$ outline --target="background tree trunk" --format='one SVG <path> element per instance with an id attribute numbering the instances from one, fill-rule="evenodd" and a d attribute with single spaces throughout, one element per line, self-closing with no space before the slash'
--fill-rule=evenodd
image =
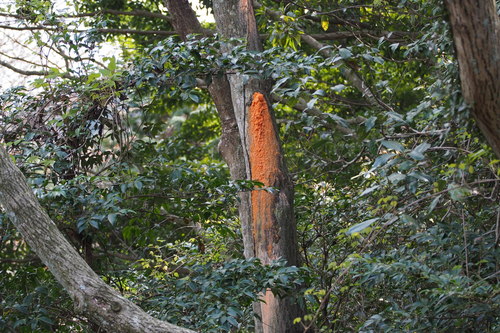
<path id="1" fill-rule="evenodd" d="M 41 207 L 21 172 L 13 163 L 4 148 L 0 146 L 0 202 L 12 222 L 27 243 L 38 256 L 68 293 L 74 302 L 76 310 L 89 318 L 106 331 L 113 332 L 189 333 L 194 331 L 176 326 L 153 318 L 133 303 L 126 299 L 100 279 L 97 275 L 64 237 L 55 224 Z"/>
<path id="2" fill-rule="evenodd" d="M 229 167 L 231 178 L 237 180 L 247 179 L 246 166 L 237 122 L 235 116 L 232 99 L 231 88 L 226 75 L 221 74 L 220 76 L 212 76 L 212 82 L 207 86 L 217 110 L 221 124 L 222 131 L 219 146 L 219 150 L 223 158 Z M 172 25 L 181 38 L 181 39 L 186 40 L 188 34 L 203 34 L 204 32 L 195 14 L 187 0 L 165 0 L 165 4 L 172 19 Z M 241 191 L 240 196 L 239 211 L 245 254 L 246 258 L 254 257 L 253 241 L 250 211 L 251 207 L 250 200 L 250 193 Z M 190 22 L 190 24 L 185 24 L 185 22 Z"/>
<path id="3" fill-rule="evenodd" d="M 495 0 L 446 0 L 459 65 L 462 90 L 465 101 L 472 106 L 472 114 L 481 130 L 492 147 L 497 156 L 500 157 L 500 21 L 496 11 Z"/>

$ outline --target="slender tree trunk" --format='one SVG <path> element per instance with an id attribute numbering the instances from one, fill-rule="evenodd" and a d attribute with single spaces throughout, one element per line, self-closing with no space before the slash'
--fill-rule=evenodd
<path id="1" fill-rule="evenodd" d="M 246 174 L 246 179 L 256 180 L 278 191 L 254 190 L 251 194 L 251 204 L 245 214 L 249 218 L 253 244 L 245 244 L 245 256 L 250 257 L 257 257 L 265 264 L 281 258 L 286 260 L 289 265 L 298 265 L 298 256 L 295 221 L 293 211 L 293 185 L 287 171 L 279 139 L 273 111 L 269 104 L 270 83 L 259 79 L 245 80 L 242 73 L 228 75 L 234 113 L 240 137 Z M 258 33 L 251 0 L 213 0 L 213 8 L 218 32 L 225 38 L 242 38 L 246 40 L 247 49 L 261 52 L 262 48 Z M 299 306 L 288 299 L 280 299 L 267 290 L 261 298 L 265 301 L 255 306 L 257 313 L 260 306 L 261 320 L 255 331 L 268 333 L 291 332 L 301 332 L 300 325 L 293 325 L 293 320 L 302 315 Z M 231 46 L 227 45 L 223 51 L 229 52 Z"/>
<path id="2" fill-rule="evenodd" d="M 266 81 L 252 79 L 245 82 L 242 74 L 238 73 L 219 77 L 214 77 L 209 89 L 221 119 L 222 131 L 220 150 L 229 167 L 233 179 L 259 180 L 266 186 L 277 188 L 277 193 L 272 193 L 262 190 L 241 193 L 239 211 L 242 228 L 245 257 L 249 258 L 256 257 L 266 264 L 280 258 L 286 259 L 289 265 L 296 265 L 298 254 L 295 236 L 295 222 L 293 212 L 293 186 L 287 172 L 272 110 L 268 105 L 269 85 Z M 246 38 L 248 50 L 261 51 L 261 47 L 251 0 L 229 0 L 227 1 L 214 1 L 214 11 L 218 32 L 225 37 Z M 301 315 L 300 308 L 287 299 L 279 299 L 270 292 L 266 292 L 263 296 L 264 303 L 256 303 L 253 308 L 260 320 L 256 320 L 256 332 L 299 332 L 301 327 L 293 325 L 293 319 Z M 165 0 L 174 27 L 183 40 L 190 33 L 203 34 L 203 30 L 197 20 L 187 0 Z M 222 51 L 231 51 L 229 47 Z"/>
<path id="3" fill-rule="evenodd" d="M 4 148 L 0 146 L 0 203 L 5 210 L 9 218 L 28 244 L 69 294 L 74 303 L 76 311 L 81 313 L 89 318 L 105 330 L 111 332 L 193 333 L 194 331 L 176 326 L 153 318 L 133 303 L 126 299 L 100 279 L 65 238 L 40 205 L 27 184 L 24 176 L 14 164 Z"/>
<path id="4" fill-rule="evenodd" d="M 445 0 L 451 25 L 459 64 L 462 92 L 466 102 L 471 106 L 472 114 L 482 132 L 498 157 L 500 157 L 500 20 L 496 11 L 495 0 Z"/>

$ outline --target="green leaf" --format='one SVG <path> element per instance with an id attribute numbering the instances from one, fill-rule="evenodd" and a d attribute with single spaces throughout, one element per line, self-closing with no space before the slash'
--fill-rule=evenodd
<path id="1" fill-rule="evenodd" d="M 370 225 L 379 220 L 379 218 L 374 218 L 362 222 L 353 226 L 347 230 L 346 234 L 351 235 L 354 233 L 356 233 L 360 232 L 365 229 L 369 227 Z"/>
<path id="2" fill-rule="evenodd" d="M 406 179 L 407 176 L 404 174 L 397 172 L 388 176 L 389 181 L 393 184 L 396 184 L 401 181 L 405 179 Z"/>
<path id="3" fill-rule="evenodd" d="M 471 191 L 468 189 L 464 187 L 462 187 L 456 184 L 450 184 L 448 187 L 450 196 L 453 201 L 462 201 L 470 195 Z"/>
<path id="4" fill-rule="evenodd" d="M 229 316 L 230 317 L 226 317 L 227 321 L 232 325 L 236 327 L 238 327 L 239 324 L 238 323 L 233 317 Z"/>
<path id="5" fill-rule="evenodd" d="M 89 222 L 90 225 L 97 229 L 99 229 L 99 221 L 93 219 L 92 218 Z"/>
<path id="6" fill-rule="evenodd" d="M 390 141 L 384 140 L 382 141 L 382 145 L 389 149 L 391 149 L 399 152 L 403 152 L 404 150 L 404 146 L 398 142 L 394 141 Z"/>
<path id="7" fill-rule="evenodd" d="M 416 160 L 421 160 L 425 159 L 425 156 L 422 154 L 426 151 L 431 147 L 431 145 L 425 142 L 418 146 L 412 151 L 408 154 L 410 157 Z"/>
<path id="8" fill-rule="evenodd" d="M 44 316 L 40 316 L 39 319 L 41 321 L 50 325 L 54 325 L 55 324 L 53 320 L 49 318 Z"/>
<path id="9" fill-rule="evenodd" d="M 347 59 L 351 58 L 353 54 L 352 53 L 349 49 L 345 48 L 341 48 L 339 51 L 339 53 L 340 57 L 344 59 Z"/>
<path id="10" fill-rule="evenodd" d="M 274 87 L 272 92 L 273 92 L 280 87 L 291 78 L 289 77 L 284 77 L 282 78 L 275 83 Z"/>
<path id="11" fill-rule="evenodd" d="M 237 309 L 233 307 L 228 307 L 227 311 L 229 315 L 233 317 L 238 317 L 236 316 L 240 315 L 240 311 Z"/>
<path id="12" fill-rule="evenodd" d="M 344 90 L 346 86 L 342 84 L 337 84 L 339 85 L 336 85 L 330 88 L 332 90 L 336 92 L 339 92 L 343 90 L 343 88 Z"/>
<path id="13" fill-rule="evenodd" d="M 395 112 L 391 111 L 385 113 L 389 116 L 389 118 L 398 122 L 405 123 L 403 116 Z"/>
<path id="14" fill-rule="evenodd" d="M 432 177 L 430 177 L 430 176 L 418 171 L 412 171 L 412 172 L 408 174 L 408 176 L 413 177 L 420 180 L 425 182 L 429 182 L 432 181 Z"/>
<path id="15" fill-rule="evenodd" d="M 313 94 L 313 96 L 324 96 L 326 95 L 324 90 L 323 89 L 320 89 L 316 90 Z"/>
<path id="16" fill-rule="evenodd" d="M 372 166 L 371 170 L 373 170 L 377 168 L 386 164 L 395 154 L 393 153 L 387 153 L 382 155 L 381 155 L 376 158 L 374 163 Z"/>
<path id="17" fill-rule="evenodd" d="M 113 55 L 112 57 L 105 59 L 108 60 L 109 58 L 108 70 L 112 72 L 116 70 L 116 59 Z"/>
<path id="18" fill-rule="evenodd" d="M 441 197 L 441 195 L 438 195 L 438 196 L 434 198 L 429 207 L 427 213 L 430 214 L 435 208 L 439 202 L 439 201 Z"/>
<path id="19" fill-rule="evenodd" d="M 365 120 L 364 124 L 366 129 L 366 131 L 370 131 L 374 126 L 376 122 L 377 118 L 375 117 L 371 117 L 366 120 Z"/>
<path id="20" fill-rule="evenodd" d="M 312 109 L 317 101 L 318 99 L 316 98 L 311 99 L 307 104 L 307 108 L 309 109 Z"/>
<path id="21" fill-rule="evenodd" d="M 389 46 L 393 52 L 399 47 L 399 43 L 394 43 Z"/>
<path id="22" fill-rule="evenodd" d="M 111 213 L 107 215 L 107 218 L 109 222 L 113 225 L 115 224 L 117 217 L 118 214 L 114 213 Z"/>
<path id="23" fill-rule="evenodd" d="M 400 219 L 403 223 L 407 223 L 416 224 L 417 222 L 413 217 L 407 214 L 402 214 L 400 218 Z"/>
<path id="24" fill-rule="evenodd" d="M 191 91 L 188 95 L 188 96 L 192 101 L 196 103 L 200 103 L 201 99 L 200 98 L 196 93 L 192 92 Z"/>
<path id="25" fill-rule="evenodd" d="M 364 190 L 360 195 L 360 197 L 364 196 L 374 191 L 380 187 L 379 185 L 375 185 L 375 186 L 370 187 Z"/>

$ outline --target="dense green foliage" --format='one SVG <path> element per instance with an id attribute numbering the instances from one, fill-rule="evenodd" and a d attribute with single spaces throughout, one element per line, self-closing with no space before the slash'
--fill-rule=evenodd
<path id="1" fill-rule="evenodd" d="M 99 34 L 97 29 L 104 27 L 168 31 L 170 23 L 157 19 L 105 14 L 63 22 L 45 1 L 17 2 L 17 11 L 27 21 L 58 25 L 60 30 L 33 34 L 34 43 L 66 49 L 72 64 L 69 68 L 47 68 L 50 74 L 1 93 L 1 138 L 24 172 L 44 208 L 91 266 L 111 285 L 158 318 L 205 332 L 252 330 L 251 304 L 266 287 L 280 294 L 293 294 L 307 309 L 307 316 L 296 320 L 320 332 L 343 331 L 378 332 L 422 331 L 451 332 L 493 332 L 500 329 L 499 259 L 500 209 L 499 204 L 500 164 L 473 123 L 461 98 L 456 62 L 442 1 L 405 0 L 341 1 L 268 1 L 256 13 L 260 31 L 267 36 L 264 53 L 247 52 L 242 45 L 228 54 L 219 54 L 222 43 L 239 43 L 214 36 L 181 42 L 175 37 L 141 35 L 137 38 Z M 257 260 L 243 260 L 237 210 L 237 194 L 259 185 L 244 181 L 232 181 L 217 149 L 220 132 L 218 115 L 204 86 L 220 73 L 236 71 L 272 80 L 275 110 L 289 170 L 295 183 L 295 211 L 298 223 L 298 238 L 303 267 L 286 267 L 280 262 L 264 268 Z M 70 301 L 4 215 L 0 216 L 0 331 L 41 332 L 92 332 L 99 328 L 71 311 Z M 84 1 L 75 6 L 79 11 L 118 10 L 164 10 L 151 1 Z M 300 40 L 301 34 L 319 34 L 344 32 L 349 36 L 325 42 L 332 54 L 325 56 Z M 343 75 L 346 68 L 355 69 L 378 96 L 379 104 L 370 104 Z M 124 50 L 123 57 L 107 57 L 102 63 L 93 61 L 96 45 L 110 39 Z M 86 34 L 71 31 L 81 21 L 95 29 Z M 265 9 L 280 12 L 281 20 L 269 16 Z M 307 109 L 293 108 L 304 99 Z"/>

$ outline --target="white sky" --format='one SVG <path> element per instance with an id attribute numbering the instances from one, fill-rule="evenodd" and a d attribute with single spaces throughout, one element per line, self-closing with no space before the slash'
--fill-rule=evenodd
<path id="1" fill-rule="evenodd" d="M 0 60 L 9 63 L 16 67 L 26 70 L 41 70 L 25 62 L 16 61 L 16 58 L 28 60 L 34 63 L 42 63 L 54 67 L 61 63 L 61 58 L 57 57 L 53 54 L 42 54 L 46 51 L 26 43 L 32 33 L 28 32 L 0 29 Z M 24 76 L 0 65 L 0 91 L 4 90 L 17 85 L 25 84 L 36 76 Z M 200 21 L 209 22 L 214 22 L 213 16 L 207 14 L 207 10 L 199 9 L 199 0 L 191 0 L 192 6 L 198 14 Z M 106 44 L 99 50 L 100 58 L 111 55 L 116 55 L 117 51 L 111 44 Z M 54 4 L 56 11 L 64 12 L 69 7 L 64 0 L 55 0 Z M 13 19 L 4 17 L 0 17 L 0 25 L 7 25 L 12 24 Z M 0 8 L 3 8 L 10 4 L 14 4 L 13 0 L 0 0 Z M 14 58 L 10 59 L 4 55 L 8 55 Z M 52 64 L 46 62 L 52 62 Z"/>

